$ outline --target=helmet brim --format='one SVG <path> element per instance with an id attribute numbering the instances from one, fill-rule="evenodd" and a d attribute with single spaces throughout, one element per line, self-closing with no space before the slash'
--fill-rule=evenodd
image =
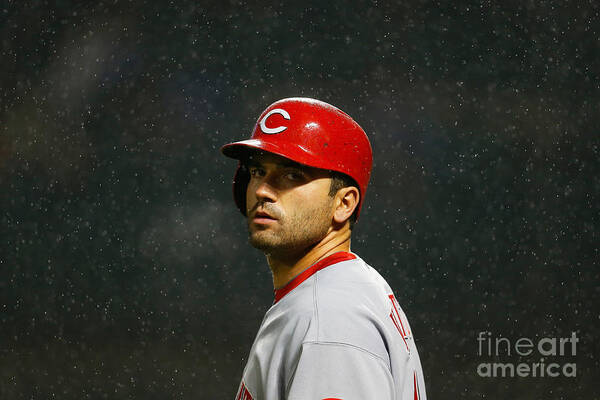
<path id="1" fill-rule="evenodd" d="M 263 151 L 276 154 L 287 158 L 285 154 L 285 150 L 276 144 L 265 142 L 259 139 L 249 139 L 247 140 L 239 141 L 222 146 L 221 151 L 227 157 L 239 160 L 247 159 L 248 155 L 256 151 Z"/>
<path id="2" fill-rule="evenodd" d="M 280 144 L 263 141 L 259 139 L 249 139 L 224 145 L 220 150 L 225 156 L 242 161 L 247 160 L 249 156 L 258 151 L 267 152 L 290 160 L 296 163 L 304 165 L 309 167 L 327 170 L 337 170 L 336 165 L 325 163 L 322 158 L 300 145 L 293 143 L 287 143 L 285 142 Z"/>

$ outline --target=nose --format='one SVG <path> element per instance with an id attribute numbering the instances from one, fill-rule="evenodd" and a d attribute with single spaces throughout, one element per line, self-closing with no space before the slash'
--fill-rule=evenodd
<path id="1" fill-rule="evenodd" d="M 258 182 L 256 182 L 255 195 L 258 201 L 265 202 L 275 202 L 277 199 L 277 193 L 275 189 L 269 182 L 267 179 L 263 179 Z"/>

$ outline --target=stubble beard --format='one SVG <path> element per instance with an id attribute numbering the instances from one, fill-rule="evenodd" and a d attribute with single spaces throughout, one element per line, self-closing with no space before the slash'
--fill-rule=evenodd
<path id="1" fill-rule="evenodd" d="M 248 220 L 249 236 L 250 245 L 262 251 L 266 254 L 280 258 L 285 258 L 290 257 L 307 252 L 311 248 L 322 240 L 326 236 L 331 225 L 330 204 L 319 207 L 312 208 L 305 208 L 289 216 L 283 216 L 272 226 L 265 229 L 257 228 L 253 231 Z"/>

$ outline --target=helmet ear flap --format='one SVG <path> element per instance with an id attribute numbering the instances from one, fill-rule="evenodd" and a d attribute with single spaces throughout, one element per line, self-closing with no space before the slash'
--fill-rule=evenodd
<path id="1" fill-rule="evenodd" d="M 236 205 L 244 216 L 247 216 L 246 203 L 246 197 L 247 187 L 250 179 L 250 175 L 247 167 L 240 161 L 234 177 L 233 186 L 233 194 Z"/>

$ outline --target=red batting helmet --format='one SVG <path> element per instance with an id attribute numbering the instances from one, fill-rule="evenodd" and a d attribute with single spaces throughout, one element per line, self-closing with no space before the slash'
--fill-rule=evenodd
<path id="1" fill-rule="evenodd" d="M 249 150 L 260 150 L 281 156 L 307 166 L 339 172 L 351 177 L 358 185 L 360 192 L 360 202 L 357 207 L 357 218 L 365 195 L 372 167 L 372 151 L 370 143 L 364 131 L 350 116 L 328 103 L 308 98 L 286 98 L 273 103 L 260 115 L 250 139 L 228 144 L 221 148 L 222 154 L 238 160 L 244 159 Z M 242 213 L 246 216 L 246 191 L 250 175 L 244 173 L 240 163 L 235 174 L 233 188 L 235 202 Z"/>

